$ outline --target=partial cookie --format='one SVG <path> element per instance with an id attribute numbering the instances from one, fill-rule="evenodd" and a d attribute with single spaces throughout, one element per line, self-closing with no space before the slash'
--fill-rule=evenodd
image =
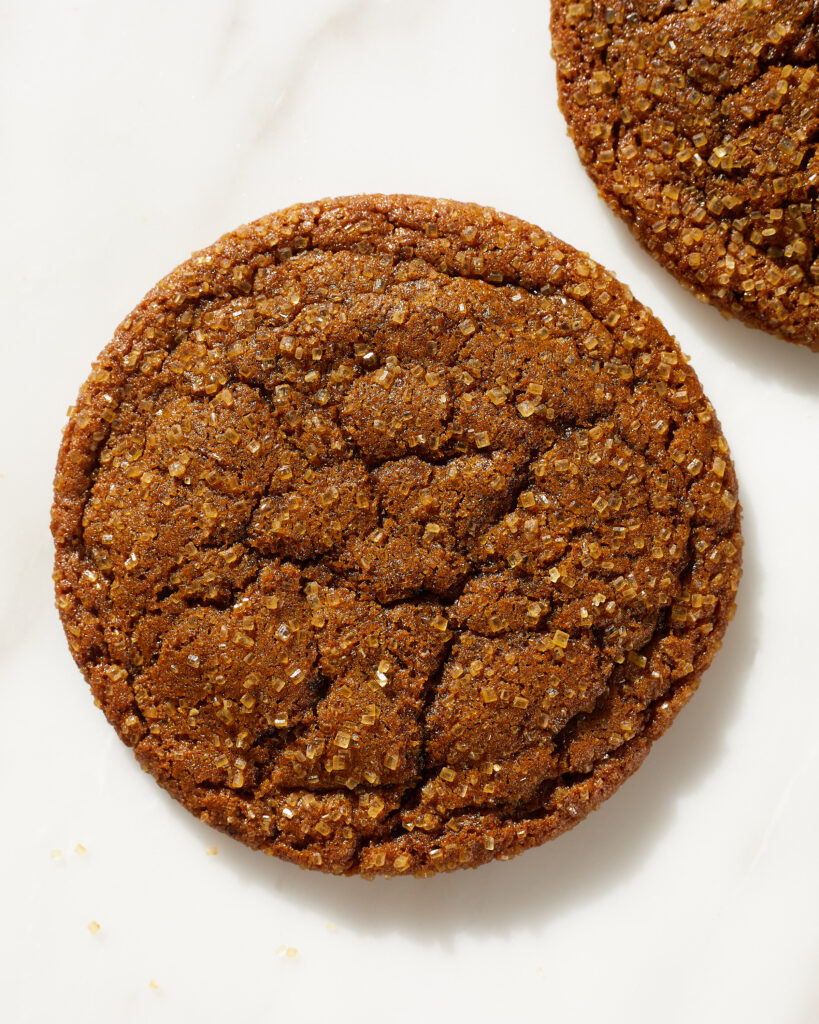
<path id="1" fill-rule="evenodd" d="M 819 351 L 819 220 L 816 213 L 819 194 L 819 50 L 819 6 L 811 0 L 585 0 L 552 0 L 552 41 L 557 67 L 560 104 L 579 154 L 605 201 L 628 223 L 648 252 L 700 298 L 751 325 Z"/>
<path id="2" fill-rule="evenodd" d="M 660 323 L 601 266 L 534 226 L 479 206 L 405 196 L 362 196 L 293 207 L 231 233 L 172 272 L 128 316 L 98 360 L 70 416 L 58 459 L 53 516 L 57 601 L 73 655 L 109 720 L 160 784 L 201 819 L 256 847 L 307 867 L 338 873 L 424 874 L 506 858 L 569 829 L 621 785 L 688 699 L 721 642 L 740 575 L 740 529 L 734 470 L 716 417 L 686 359 Z"/>

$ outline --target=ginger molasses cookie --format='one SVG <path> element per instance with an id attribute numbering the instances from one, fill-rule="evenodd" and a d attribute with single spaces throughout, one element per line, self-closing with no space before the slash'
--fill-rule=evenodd
<path id="1" fill-rule="evenodd" d="M 480 206 L 406 196 L 361 196 L 292 207 L 230 233 L 166 276 L 121 324 L 80 391 L 59 451 L 53 515 L 57 601 L 73 655 L 112 725 L 163 787 L 204 821 L 265 852 L 335 874 L 426 874 L 508 857 L 569 829 L 609 796 L 636 767 L 694 690 L 717 649 L 733 608 L 741 546 L 735 475 L 717 419 L 686 359 L 660 323 L 603 268 L 538 228 Z"/>
<path id="2" fill-rule="evenodd" d="M 579 154 L 604 199 L 627 222 L 648 252 L 702 299 L 754 326 L 819 351 L 819 220 L 816 213 L 819 196 L 819 49 L 819 4 L 810 0 L 552 0 L 552 35 L 561 106 Z"/>

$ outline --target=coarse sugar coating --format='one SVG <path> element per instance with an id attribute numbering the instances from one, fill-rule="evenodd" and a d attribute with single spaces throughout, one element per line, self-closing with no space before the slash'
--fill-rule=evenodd
<path id="1" fill-rule="evenodd" d="M 809 0 L 552 0 L 552 41 L 557 67 L 560 104 L 579 154 L 604 199 L 627 222 L 648 252 L 702 299 L 754 326 L 819 351 L 819 151 L 819 2 Z"/>
<path id="2" fill-rule="evenodd" d="M 510 856 L 567 830 L 618 788 L 689 698 L 718 646 L 732 610 L 740 569 L 741 537 L 734 470 L 716 417 L 685 357 L 655 317 L 602 267 L 538 228 L 484 207 L 408 196 L 360 196 L 292 207 L 230 233 L 165 277 L 123 322 L 94 366 L 69 417 L 57 465 L 53 521 L 57 602 L 73 654 L 110 722 L 162 786 L 203 820 L 253 846 L 301 865 L 336 873 L 425 874 Z"/>

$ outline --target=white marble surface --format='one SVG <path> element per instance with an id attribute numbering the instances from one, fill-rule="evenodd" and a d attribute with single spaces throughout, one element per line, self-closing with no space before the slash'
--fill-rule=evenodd
<path id="1" fill-rule="evenodd" d="M 0 785 L 2 794 L 0 1020 L 18 1022 L 437 1020 L 445 1010 L 478 1021 L 814 1024 L 819 1018 L 819 804 L 819 693 L 816 650 L 819 357 L 743 328 L 695 302 L 647 258 L 600 201 L 581 170 L 556 109 L 545 0 L 253 0 L 137 3 L 6 0 L 0 7 L 0 193 L 3 380 L 0 423 Z M 515 861 L 438 879 L 367 883 L 301 873 L 212 833 L 176 806 L 142 773 L 105 723 L 68 655 L 51 599 L 48 518 L 53 464 L 65 410 L 114 326 L 155 280 L 188 254 L 237 224 L 297 200 L 359 191 L 407 191 L 477 200 L 529 218 L 591 253 L 618 273 L 678 336 L 718 408 L 736 460 L 746 512 L 747 566 L 736 621 L 699 694 L 635 778 L 593 818 L 561 840 Z"/>

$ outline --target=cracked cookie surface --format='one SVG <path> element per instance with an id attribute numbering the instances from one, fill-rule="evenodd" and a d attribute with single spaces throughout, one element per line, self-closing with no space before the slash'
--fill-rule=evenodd
<path id="1" fill-rule="evenodd" d="M 819 2 L 811 0 L 552 0 L 552 36 L 560 104 L 578 153 L 606 202 L 627 222 L 648 252 L 702 299 L 749 324 L 819 351 Z"/>
<path id="2" fill-rule="evenodd" d="M 715 415 L 686 359 L 657 319 L 602 267 L 536 227 L 484 207 L 408 196 L 360 196 L 292 207 L 228 234 L 165 277 L 122 323 L 94 366 L 69 417 L 58 461 L 53 518 L 57 602 L 72 652 L 110 722 L 160 784 L 201 819 L 253 846 L 307 867 L 338 873 L 426 874 L 508 857 L 570 828 L 619 786 L 688 699 L 721 642 L 740 575 L 741 542 L 734 470 Z"/>

